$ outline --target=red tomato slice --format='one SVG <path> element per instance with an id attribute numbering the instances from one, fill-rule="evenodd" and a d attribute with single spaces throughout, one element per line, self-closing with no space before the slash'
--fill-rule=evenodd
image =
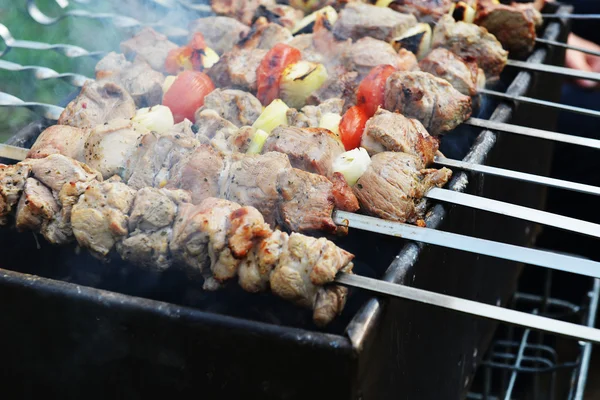
<path id="1" fill-rule="evenodd" d="M 279 87 L 282 73 L 286 67 L 297 62 L 301 59 L 301 54 L 299 50 L 283 43 L 279 43 L 274 46 L 264 57 L 257 70 L 257 97 L 265 107 L 279 97 Z"/>
<path id="2" fill-rule="evenodd" d="M 170 50 L 165 62 L 165 71 L 169 74 L 173 75 L 179 73 L 180 71 L 193 69 L 201 72 L 204 68 L 202 61 L 205 53 L 206 44 L 203 35 L 200 33 L 195 33 L 194 35 L 187 45 Z"/>
<path id="3" fill-rule="evenodd" d="M 163 96 L 163 105 L 168 106 L 173 114 L 175 123 L 182 122 L 185 118 L 195 122 L 195 113 L 197 109 L 204 105 L 204 97 L 214 90 L 215 86 L 209 76 L 204 73 L 196 71 L 185 71 L 179 74 L 171 86 Z"/>
<path id="4" fill-rule="evenodd" d="M 351 150 L 360 146 L 362 136 L 366 123 L 369 118 L 363 108 L 359 106 L 350 107 L 343 116 L 339 126 L 340 133 L 342 142 L 346 150 Z"/>
<path id="5" fill-rule="evenodd" d="M 384 103 L 385 88 L 386 82 L 390 75 L 398 69 L 390 65 L 380 65 L 373 68 L 360 84 L 357 90 L 357 105 L 362 106 L 365 112 L 369 118 L 373 116 L 377 110 L 380 105 L 381 107 Z"/>

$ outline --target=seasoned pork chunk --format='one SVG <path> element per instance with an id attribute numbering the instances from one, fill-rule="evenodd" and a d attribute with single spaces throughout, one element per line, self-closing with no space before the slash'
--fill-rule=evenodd
<path id="1" fill-rule="evenodd" d="M 343 100 L 343 112 L 355 104 L 356 100 L 356 91 L 360 82 L 359 75 L 356 71 L 351 71 L 335 76 L 329 77 L 327 81 L 316 91 L 308 98 L 307 103 L 313 105 L 319 105 L 329 99 L 339 99 Z"/>
<path id="2" fill-rule="evenodd" d="M 333 172 L 332 170 L 333 160 L 345 151 L 343 145 L 338 136 L 326 129 L 318 128 L 301 128 L 285 126 L 280 126 L 271 133 L 264 144 L 263 151 L 267 152 L 274 151 L 287 154 L 292 166 L 306 171 L 330 177 Z"/>
<path id="3" fill-rule="evenodd" d="M 305 106 L 299 111 L 293 108 L 288 110 L 287 113 L 288 125 L 303 128 L 311 127 L 312 128 L 319 127 L 321 119 L 325 114 L 335 114 L 342 115 L 344 111 L 344 100 L 339 98 L 332 98 L 322 102 L 318 105 L 309 105 Z"/>
<path id="4" fill-rule="evenodd" d="M 189 202 L 189 195 L 186 191 L 145 188 L 138 191 L 135 195 L 128 222 L 129 235 L 117 244 L 117 250 L 123 259 L 144 267 L 160 271 L 164 271 L 172 265 L 172 260 L 169 253 L 169 243 L 172 233 L 172 228 L 180 203 Z"/>
<path id="5" fill-rule="evenodd" d="M 439 169 L 421 169 L 421 160 L 410 154 L 395 152 L 381 152 L 372 157 L 372 161 L 366 172 L 361 176 L 353 188 L 363 210 L 372 215 L 388 220 L 413 223 L 423 218 L 424 204 L 423 196 L 433 187 L 441 187 L 447 182 L 451 175 L 451 170 L 445 168 Z"/>
<path id="6" fill-rule="evenodd" d="M 254 17 L 256 19 L 264 16 L 270 22 L 274 22 L 286 28 L 291 31 L 304 16 L 304 12 L 303 11 L 287 5 L 281 4 L 271 4 L 267 5 L 261 5 L 257 10 Z"/>
<path id="7" fill-rule="evenodd" d="M 414 15 L 416 17 L 421 21 L 430 23 L 437 20 L 444 15 L 449 13 L 453 0 L 404 0 L 400 1 L 393 1 L 389 7 L 401 13 Z"/>
<path id="8" fill-rule="evenodd" d="M 276 231 L 271 235 L 262 241 L 249 252 L 247 258 L 242 261 L 239 267 L 238 273 L 240 286 L 246 291 L 255 293 L 264 291 L 268 289 L 272 271 L 278 263 L 282 253 L 286 247 L 288 236 L 285 232 Z"/>
<path id="9" fill-rule="evenodd" d="M 446 80 L 457 90 L 461 93 L 468 96 L 473 96 L 477 95 L 479 87 L 485 85 L 485 75 L 475 62 L 469 62 L 465 61 L 448 50 L 444 48 L 437 48 L 432 51 L 423 59 L 419 62 L 419 66 L 422 71 L 427 72 L 435 76 Z"/>
<path id="10" fill-rule="evenodd" d="M 269 22 L 264 18 L 261 17 L 255 21 L 250 30 L 236 45 L 236 48 L 243 49 L 261 49 L 270 50 L 275 44 L 282 43 L 289 41 L 292 37 L 291 32 L 286 28 L 274 22 Z"/>
<path id="11" fill-rule="evenodd" d="M 286 43 L 289 45 L 297 49 L 301 52 L 302 60 L 318 63 L 321 63 L 327 66 L 328 62 L 327 55 L 322 53 L 317 50 L 313 41 L 314 39 L 314 34 L 310 33 L 311 34 L 302 34 L 296 35 Z"/>
<path id="12" fill-rule="evenodd" d="M 234 50 L 224 54 L 216 64 L 208 70 L 208 74 L 211 78 L 217 87 L 226 87 L 237 88 L 255 93 L 257 81 L 256 71 L 267 51 L 263 49 L 243 49 L 241 50 Z"/>
<path id="13" fill-rule="evenodd" d="M 136 111 L 135 102 L 127 92 L 121 87 L 111 82 L 96 82 L 90 81 L 83 86 L 80 93 L 74 100 L 69 103 L 60 116 L 58 123 L 60 125 L 68 125 L 80 128 L 92 128 L 116 118 L 130 118 L 134 116 Z"/>
<path id="14" fill-rule="evenodd" d="M 437 139 L 429 135 L 423 126 L 418 120 L 404 117 L 402 114 L 391 112 L 380 108 L 372 118 L 368 120 L 361 140 L 361 147 L 365 148 L 371 155 L 386 151 L 404 152 L 418 157 L 421 161 L 421 167 L 424 167 L 432 163 L 439 146 L 439 143 Z"/>
<path id="15" fill-rule="evenodd" d="M 392 111 L 399 112 L 407 117 L 419 120 L 432 135 L 437 135 L 451 130 L 471 116 L 471 98 L 460 93 L 447 82 L 428 73 L 419 71 L 407 72 L 394 72 L 386 81 L 385 98 L 385 109 Z"/>
<path id="16" fill-rule="evenodd" d="M 262 112 L 262 105 L 258 99 L 250 93 L 244 91 L 232 89 L 216 89 L 205 97 L 204 105 L 197 113 L 203 110 L 208 109 L 216 111 L 220 116 L 238 127 L 248 125 L 252 125 Z"/>
<path id="17" fill-rule="evenodd" d="M 18 202 L 23 191 L 27 180 L 31 173 L 31 165 L 20 163 L 15 165 L 6 165 L 0 164 L 0 225 L 5 225 L 8 221 L 8 217 L 13 211 Z"/>
<path id="18" fill-rule="evenodd" d="M 527 9 L 515 7 L 511 5 L 497 4 L 490 0 L 478 1 L 477 8 L 478 8 L 475 23 L 485 28 L 499 40 L 504 49 L 515 55 L 522 55 L 527 54 L 532 51 L 535 45 L 536 33 L 536 13 L 539 14 L 535 9 L 531 8 Z"/>
<path id="19" fill-rule="evenodd" d="M 416 18 L 412 15 L 399 13 L 389 8 L 376 6 L 357 2 L 352 2 L 345 6 L 341 11 L 338 19 L 334 26 L 334 33 L 339 37 L 345 39 L 350 38 L 356 41 L 367 36 L 388 42 L 394 38 L 401 35 L 408 29 L 417 24 Z"/>
<path id="20" fill-rule="evenodd" d="M 135 59 L 147 62 L 155 71 L 163 71 L 166 59 L 170 51 L 178 47 L 176 44 L 168 40 L 166 36 L 157 32 L 150 27 L 146 27 L 132 38 L 121 43 L 120 48 L 127 58 L 131 60 Z"/>
<path id="21" fill-rule="evenodd" d="M 202 34 L 206 42 L 207 46 L 215 51 L 219 54 L 223 54 L 231 50 L 239 40 L 246 36 L 250 28 L 237 20 L 233 18 L 221 16 L 210 16 L 192 21 L 189 25 L 191 39 L 194 33 L 198 32 Z"/>
<path id="22" fill-rule="evenodd" d="M 447 15 L 439 20 L 433 32 L 432 44 L 432 48 L 442 47 L 447 49 L 458 56 L 466 60 L 475 61 L 484 72 L 487 78 L 497 77 L 502 71 L 506 64 L 508 56 L 508 52 L 502 48 L 501 43 L 497 40 L 495 36 L 489 33 L 486 28 L 472 24 L 463 22 L 456 22 L 451 16 Z"/>
<path id="23" fill-rule="evenodd" d="M 95 76 L 97 80 L 110 79 L 117 75 L 124 69 L 130 67 L 132 63 L 126 59 L 123 54 L 114 52 L 110 52 L 97 63 L 95 67 Z"/>
<path id="24" fill-rule="evenodd" d="M 360 77 L 366 76 L 373 67 L 384 64 L 392 65 L 401 71 L 405 71 L 412 70 L 418 67 L 418 62 L 414 54 L 405 50 L 398 53 L 394 49 L 389 43 L 369 37 L 365 37 L 352 44 L 343 55 L 343 65 L 349 71 L 354 71 L 358 72 Z"/>
<path id="25" fill-rule="evenodd" d="M 15 221 L 17 230 L 31 230 L 42 229 L 42 225 L 47 225 L 59 210 L 59 207 L 50 189 L 44 185 L 38 180 L 34 178 L 27 178 L 22 195 L 17 206 Z"/>
<path id="26" fill-rule="evenodd" d="M 83 182 L 85 183 L 102 178 L 98 171 L 91 168 L 86 164 L 77 161 L 59 154 L 54 154 L 42 159 L 28 159 L 22 162 L 29 165 L 31 169 L 31 174 L 49 188 L 55 193 L 59 193 L 67 183 L 72 184 L 78 182 Z"/>
<path id="27" fill-rule="evenodd" d="M 87 188 L 77 203 L 73 206 L 71 217 L 73 232 L 79 244 L 89 249 L 96 256 L 103 258 L 111 251 L 115 244 L 128 234 L 127 220 L 136 192 L 123 183 L 115 181 L 107 181 L 103 182 L 93 181 Z"/>
<path id="28" fill-rule="evenodd" d="M 28 153 L 27 158 L 44 158 L 51 154 L 61 154 L 79 161 L 85 162 L 84 149 L 85 143 L 90 134 L 90 130 L 73 127 L 66 125 L 52 125 L 43 131 L 39 136 Z"/>
<path id="29" fill-rule="evenodd" d="M 273 0 L 211 0 L 210 3 L 213 11 L 218 14 L 234 18 L 247 25 L 251 25 L 253 19 L 256 12 L 260 5 L 271 5 L 276 2 Z"/>

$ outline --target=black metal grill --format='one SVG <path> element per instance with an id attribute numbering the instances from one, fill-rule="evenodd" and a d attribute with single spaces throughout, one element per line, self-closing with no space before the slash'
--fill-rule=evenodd
<path id="1" fill-rule="evenodd" d="M 195 284 L 174 273 L 159 278 L 114 258 L 108 266 L 84 254 L 75 255 L 74 248 L 55 248 L 35 241 L 31 234 L 20 234 L 4 229 L 0 233 L 5 253 L 0 268 L 0 310 L 5 326 L 0 332 L 5 383 L 29 396 L 106 397 L 107 392 L 134 398 L 150 395 L 201 395 L 210 398 L 237 398 L 251 393 L 263 399 L 339 398 L 374 399 L 395 398 L 418 399 L 465 398 L 474 373 L 493 336 L 496 324 L 417 303 L 377 298 L 354 290 L 344 314 L 325 331 L 319 331 L 310 323 L 310 315 L 267 295 L 248 296 L 232 286 L 218 293 L 203 293 L 195 289 Z M 357 257 L 356 273 L 491 304 L 506 304 L 514 294 L 521 264 L 355 230 L 337 244 L 354 252 Z M 499 134 L 464 126 L 444 138 L 441 149 L 449 157 L 543 175 L 549 172 L 553 143 L 523 136 Z M 526 246 L 532 245 L 540 229 L 534 224 L 461 207 L 435 204 L 427 214 L 427 226 L 472 236 Z M 545 187 L 473 173 L 456 172 L 448 188 L 543 210 Z M 557 113 L 522 104 L 515 108 L 490 100 L 481 110 L 481 118 L 552 130 Z M 508 94 L 558 101 L 561 79 L 544 80 L 543 75 L 506 70 L 498 86 Z M 539 47 L 527 60 L 534 63 L 562 64 L 564 49 Z M 36 121 L 7 142 L 28 148 L 48 121 Z M 541 37 L 564 42 L 569 29 L 568 24 L 548 22 Z M 569 7 L 549 5 L 550 11 L 569 12 Z"/>

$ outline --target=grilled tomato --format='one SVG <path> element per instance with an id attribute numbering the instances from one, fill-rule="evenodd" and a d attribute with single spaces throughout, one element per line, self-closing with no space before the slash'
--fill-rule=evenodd
<path id="1" fill-rule="evenodd" d="M 372 117 L 380 106 L 384 104 L 385 87 L 386 82 L 390 75 L 396 71 L 396 68 L 390 65 L 380 65 L 373 68 L 360 84 L 357 90 L 357 105 L 363 108 L 368 118 Z"/>
<path id="2" fill-rule="evenodd" d="M 301 58 L 301 54 L 299 50 L 283 43 L 279 43 L 274 46 L 263 58 L 257 70 L 257 97 L 263 105 L 267 105 L 279 97 L 280 84 L 283 71 L 289 66 L 298 62 Z"/>
<path id="3" fill-rule="evenodd" d="M 187 118 L 193 122 L 195 119 L 195 113 L 197 109 L 204 105 L 204 98 L 216 88 L 209 76 L 204 73 L 196 71 L 185 71 L 180 73 L 166 92 L 163 97 L 163 104 L 171 109 L 175 123 L 180 122 Z"/>

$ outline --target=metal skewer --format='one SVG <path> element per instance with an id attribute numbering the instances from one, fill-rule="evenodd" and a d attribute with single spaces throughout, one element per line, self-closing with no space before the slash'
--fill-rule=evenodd
<path id="1" fill-rule="evenodd" d="M 0 107 L 22 107 L 27 108 L 39 115 L 40 115 L 47 119 L 52 120 L 58 120 L 64 108 L 48 104 L 35 102 L 26 102 L 14 96 L 10 95 L 6 93 L 0 92 Z"/>
<path id="2" fill-rule="evenodd" d="M 58 79 L 62 80 L 76 87 L 82 87 L 87 82 L 93 80 L 83 75 L 72 73 L 61 73 L 49 68 L 38 66 L 23 66 L 19 64 L 7 61 L 0 60 L 0 69 L 4 70 L 20 72 L 21 71 L 26 71 L 33 72 L 35 78 L 39 80 Z"/>
<path id="3" fill-rule="evenodd" d="M 556 320 L 549 318 L 513 310 L 429 291 L 356 275 L 339 272 L 334 282 L 347 286 L 364 289 L 377 293 L 444 308 L 484 318 L 560 335 L 587 342 L 600 343 L 600 330 L 581 325 Z"/>
<path id="4" fill-rule="evenodd" d="M 544 185 L 557 188 L 569 190 L 592 195 L 600 196 L 600 187 L 556 179 L 543 176 L 514 171 L 480 164 L 476 164 L 463 161 L 445 158 L 437 157 L 434 162 L 439 165 L 453 168 L 457 168 L 469 171 L 482 173 L 531 183 Z"/>
<path id="5" fill-rule="evenodd" d="M 555 74 L 572 78 L 596 81 L 600 81 L 600 73 L 591 72 L 556 66 L 536 63 L 532 63 L 508 59 L 507 66 L 525 69 L 533 71 Z"/>
<path id="6" fill-rule="evenodd" d="M 600 111 L 579 107 L 571 106 L 549 101 L 532 98 L 524 96 L 517 96 L 486 89 L 479 89 L 480 94 L 486 95 L 512 101 L 531 104 L 574 113 L 594 117 L 600 117 Z"/>
<path id="7" fill-rule="evenodd" d="M 573 50 L 600 57 L 600 52 L 592 50 L 587 49 L 582 47 L 576 46 L 561 42 L 557 41 L 539 38 L 536 38 L 536 42 L 549 45 L 554 46 L 560 47 L 568 49 Z"/>
<path id="8" fill-rule="evenodd" d="M 587 19 L 592 20 L 596 19 L 600 19 L 600 14 L 559 14 L 547 13 L 543 13 L 541 14 L 542 18 L 546 18 L 567 19 L 576 19 L 580 20 Z"/>
<path id="9" fill-rule="evenodd" d="M 581 258 L 502 243 L 438 230 L 429 228 L 425 228 L 398 222 L 384 220 L 373 217 L 341 211 L 335 211 L 333 217 L 334 222 L 338 225 L 386 235 L 393 236 L 415 241 L 493 257 L 562 271 L 592 277 L 600 277 L 600 263 Z"/>

